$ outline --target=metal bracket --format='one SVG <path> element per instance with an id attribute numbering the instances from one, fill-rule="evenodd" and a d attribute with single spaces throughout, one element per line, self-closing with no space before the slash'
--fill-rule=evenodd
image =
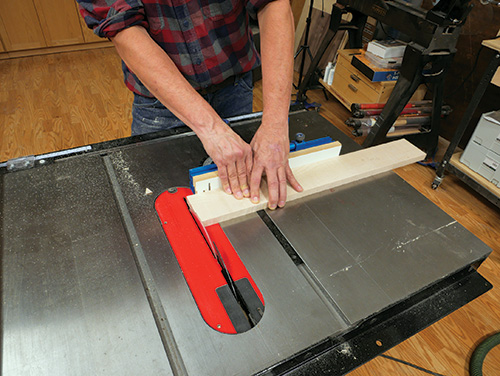
<path id="1" fill-rule="evenodd" d="M 22 170 L 33 168 L 35 165 L 35 157 L 34 155 L 31 155 L 27 156 L 11 159 L 6 162 L 6 168 L 8 172 L 12 172 Z"/>

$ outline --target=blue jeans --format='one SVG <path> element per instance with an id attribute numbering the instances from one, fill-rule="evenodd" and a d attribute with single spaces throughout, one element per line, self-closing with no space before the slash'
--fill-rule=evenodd
<path id="1" fill-rule="evenodd" d="M 215 92 L 202 95 L 204 98 L 215 110 L 222 118 L 226 118 L 246 114 L 252 112 L 253 96 L 253 92 L 252 71 L 237 77 L 233 85 L 225 87 Z M 169 129 L 185 125 L 181 121 L 156 98 L 149 98 L 134 94 L 134 100 L 132 110 L 133 121 L 132 122 L 132 135 L 137 135 Z"/>

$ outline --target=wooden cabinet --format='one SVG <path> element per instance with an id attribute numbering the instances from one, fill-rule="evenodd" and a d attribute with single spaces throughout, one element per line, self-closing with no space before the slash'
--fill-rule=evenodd
<path id="1" fill-rule="evenodd" d="M 77 3 L 73 0 L 0 0 L 0 58 L 17 57 L 56 52 L 91 48 L 111 45 L 111 43 L 94 35 L 92 31 L 88 29 L 79 13 Z"/>
<path id="2" fill-rule="evenodd" d="M 340 50 L 338 56 L 334 77 L 332 85 L 327 85 L 323 82 L 323 84 L 337 99 L 349 109 L 352 103 L 386 103 L 392 92 L 397 81 L 389 81 L 373 82 L 366 77 L 363 73 L 351 65 L 352 53 L 358 52 L 358 50 Z M 426 91 L 425 85 L 421 85 L 416 91 L 410 101 L 419 101 L 423 99 Z"/>
<path id="3" fill-rule="evenodd" d="M 44 37 L 33 2 L 33 0 L 18 0 L 14 1 L 8 0 L 2 0 L 0 3 L 0 35 L 7 51 L 11 51 L 45 47 L 46 45 Z"/>
<path id="4" fill-rule="evenodd" d="M 79 16 L 72 0 L 33 0 L 34 5 L 45 37 L 46 47 L 83 43 L 84 41 L 82 30 L 80 25 Z"/>

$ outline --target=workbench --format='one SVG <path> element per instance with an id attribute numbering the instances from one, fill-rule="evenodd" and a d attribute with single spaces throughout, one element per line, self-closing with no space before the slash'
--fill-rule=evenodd
<path id="1" fill-rule="evenodd" d="M 178 130 L 90 146 L 86 151 L 37 157 L 33 168 L 9 172 L 1 168 L 0 182 L 2 330 L 2 375 L 218 375 L 343 375 L 486 292 L 492 286 L 475 270 L 492 250 L 391 171 L 287 204 L 283 209 L 254 213 L 220 224 L 263 295 L 266 309 L 259 324 L 245 333 L 230 335 L 214 331 L 203 321 L 155 212 L 154 199 L 169 188 L 189 186 L 188 169 L 198 165 L 207 156 L 194 133 Z M 308 139 L 330 136 L 343 144 L 343 154 L 355 151 L 359 146 L 316 113 L 303 111 L 290 114 L 290 136 L 302 131 Z M 260 123 L 258 119 L 234 123 L 234 129 L 248 142 Z"/>

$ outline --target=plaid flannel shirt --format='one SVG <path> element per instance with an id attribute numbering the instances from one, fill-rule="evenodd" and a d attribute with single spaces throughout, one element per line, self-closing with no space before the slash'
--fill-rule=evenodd
<path id="1" fill-rule="evenodd" d="M 253 38 L 249 25 L 249 16 L 255 17 L 258 9 L 273 0 L 78 0 L 80 12 L 89 28 L 93 29 L 95 34 L 104 38 L 111 38 L 126 28 L 138 25 L 144 27 L 153 39 L 168 55 L 191 85 L 196 89 L 205 88 L 223 81 L 228 77 L 250 71 L 261 63 L 253 42 Z M 154 97 L 124 63 L 123 66 L 125 82 L 128 88 L 138 94 L 149 97 Z"/>

